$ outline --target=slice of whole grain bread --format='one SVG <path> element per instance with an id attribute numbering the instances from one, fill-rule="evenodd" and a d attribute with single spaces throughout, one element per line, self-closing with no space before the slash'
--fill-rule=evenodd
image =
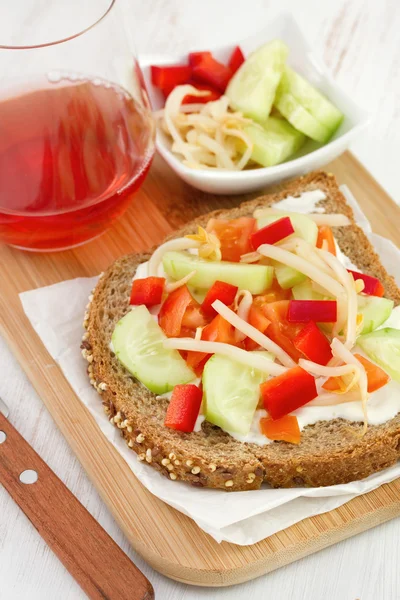
<path id="1" fill-rule="evenodd" d="M 285 442 L 273 442 L 262 447 L 237 441 L 217 427 L 204 421 L 201 432 L 184 433 L 163 427 L 168 400 L 156 397 L 126 370 L 111 351 L 109 346 L 115 323 L 128 312 L 132 278 L 139 264 L 149 259 L 152 252 L 125 256 L 117 260 L 101 277 L 94 291 L 84 324 L 87 330 L 82 345 L 82 353 L 89 363 L 88 370 L 91 383 L 101 395 L 106 412 L 111 422 L 119 428 L 129 447 L 137 453 L 138 457 L 172 480 L 183 480 L 194 486 L 218 488 L 230 491 L 258 489 L 264 481 L 275 487 L 312 486 L 327 486 L 361 479 L 396 462 L 400 455 L 400 414 L 383 425 L 369 426 L 366 435 L 360 436 L 362 424 L 343 420 L 321 421 L 302 430 L 301 443 L 296 446 Z M 365 273 L 378 277 L 384 286 L 386 297 L 394 300 L 396 305 L 400 303 L 400 293 L 393 279 L 385 270 L 363 231 L 354 222 L 352 212 L 338 188 L 334 177 L 322 172 L 316 172 L 294 181 L 277 193 L 260 197 L 230 210 L 221 210 L 202 216 L 186 225 L 170 238 L 195 232 L 197 225 L 205 226 L 210 217 L 231 218 L 252 214 L 255 208 L 270 205 L 289 195 L 298 195 L 304 191 L 319 189 L 326 193 L 326 200 L 320 202 L 327 212 L 346 214 L 352 221 L 351 226 L 334 228 L 334 234 L 342 251 Z"/>

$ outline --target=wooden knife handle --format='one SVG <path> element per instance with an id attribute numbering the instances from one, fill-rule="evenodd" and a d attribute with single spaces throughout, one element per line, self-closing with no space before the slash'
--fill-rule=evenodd
<path id="1" fill-rule="evenodd" d="M 152 585 L 141 572 L 48 466 L 0 412 L 0 431 L 5 433 L 6 439 L 0 446 L 0 482 L 27 516 L 43 538 L 91 599 L 130 600 L 151 600 L 155 597 Z M 39 479 L 34 484 L 25 484 L 20 481 L 20 473 L 29 469 L 36 471 Z"/>

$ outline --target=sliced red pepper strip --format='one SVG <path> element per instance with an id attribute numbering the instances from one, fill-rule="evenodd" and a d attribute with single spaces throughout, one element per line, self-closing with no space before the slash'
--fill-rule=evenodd
<path id="1" fill-rule="evenodd" d="M 276 441 L 285 441 L 290 443 L 297 444 L 300 442 L 301 435 L 297 417 L 293 415 L 287 415 L 275 420 L 270 417 L 262 418 L 260 420 L 260 430 L 268 439 Z"/>
<path id="2" fill-rule="evenodd" d="M 164 424 L 166 427 L 185 432 L 192 432 L 194 428 L 199 412 L 202 400 L 202 392 L 200 388 L 193 384 L 187 384 L 185 385 L 178 385 L 174 387 L 170 402 L 168 407 Z"/>
<path id="3" fill-rule="evenodd" d="M 316 247 L 321 249 L 326 250 L 335 256 L 336 256 L 336 246 L 334 236 L 332 231 L 330 227 L 326 225 L 318 226 L 318 235 L 317 240 Z"/>
<path id="4" fill-rule="evenodd" d="M 239 46 L 236 46 L 232 52 L 232 53 L 229 59 L 228 66 L 230 68 L 232 75 L 234 74 L 245 61 L 245 58 L 241 49 Z"/>
<path id="5" fill-rule="evenodd" d="M 219 62 L 211 55 L 204 55 L 197 60 L 196 61 L 192 69 L 192 78 L 198 81 L 209 84 L 224 93 L 228 83 L 232 76 L 231 70 L 226 66 Z"/>
<path id="6" fill-rule="evenodd" d="M 295 367 L 280 375 L 268 380 L 260 385 L 261 393 L 265 408 L 273 419 L 278 419 L 290 413 L 309 402 L 317 396 L 317 391 L 314 377 L 306 371 L 300 367 Z"/>
<path id="7" fill-rule="evenodd" d="M 335 323 L 337 319 L 337 300 L 291 300 L 289 304 L 288 317 L 288 321 L 294 323 L 307 323 L 310 321 L 325 323 Z"/>
<path id="8" fill-rule="evenodd" d="M 211 52 L 207 51 L 196 51 L 198 52 L 193 52 L 189 53 L 188 58 L 190 66 L 193 67 L 198 64 L 205 58 L 212 58 L 212 56 Z"/>
<path id="9" fill-rule="evenodd" d="M 384 288 L 381 282 L 377 278 L 354 271 L 348 269 L 348 271 L 353 277 L 356 282 L 360 278 L 364 283 L 364 288 L 361 292 L 368 295 L 372 295 L 380 297 L 384 296 Z"/>
<path id="10" fill-rule="evenodd" d="M 332 352 L 329 341 L 313 321 L 310 321 L 298 334 L 293 341 L 295 348 L 310 360 L 322 365 L 326 365 L 332 358 Z"/>
<path id="11" fill-rule="evenodd" d="M 294 233 L 294 229 L 291 222 L 290 217 L 283 217 L 275 221 L 255 232 L 251 235 L 251 243 L 254 250 L 263 244 L 274 244 Z"/>
<path id="12" fill-rule="evenodd" d="M 170 91 L 178 85 L 185 84 L 190 79 L 192 71 L 191 66 L 174 65 L 170 66 L 151 66 L 151 78 L 152 84 L 163 91 L 163 92 Z"/>
<path id="13" fill-rule="evenodd" d="M 220 281 L 216 281 L 212 286 L 207 293 L 205 298 L 201 306 L 202 311 L 207 315 L 211 316 L 215 316 L 217 314 L 215 310 L 212 306 L 214 301 L 219 300 L 228 306 L 232 305 L 239 287 Z"/>
<path id="14" fill-rule="evenodd" d="M 168 337 L 178 337 L 181 331 L 182 323 L 187 307 L 194 301 L 186 285 L 184 285 L 172 292 L 166 299 L 162 305 L 158 317 L 158 321 L 160 326 Z"/>
<path id="15" fill-rule="evenodd" d="M 165 282 L 165 278 L 161 277 L 149 277 L 141 279 L 135 279 L 132 284 L 130 300 L 130 305 L 144 305 L 148 307 L 156 305 L 161 303 Z"/>

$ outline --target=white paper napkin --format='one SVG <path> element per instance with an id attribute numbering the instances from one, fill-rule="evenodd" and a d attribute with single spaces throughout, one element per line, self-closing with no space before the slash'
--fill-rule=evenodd
<path id="1" fill-rule="evenodd" d="M 227 493 L 217 490 L 195 488 L 183 483 L 170 481 L 144 463 L 138 462 L 136 456 L 121 438 L 119 430 L 110 424 L 103 410 L 100 397 L 89 384 L 86 371 L 87 363 L 83 359 L 79 348 L 83 332 L 82 321 L 88 297 L 98 278 L 79 278 L 47 287 L 25 292 L 20 295 L 24 310 L 43 343 L 51 355 L 59 364 L 65 376 L 80 399 L 91 412 L 102 432 L 124 458 L 137 478 L 155 495 L 173 507 L 192 518 L 199 526 L 217 541 L 226 541 L 241 545 L 253 544 L 307 517 L 329 511 L 347 502 L 356 496 L 372 490 L 400 476 L 400 463 L 359 482 L 322 488 L 271 489 L 233 493 Z M 343 185 L 342 189 L 355 213 L 356 218 L 379 253 L 385 267 L 392 273 L 399 272 L 400 252 L 390 241 L 372 233 L 369 223 L 349 191 Z"/>

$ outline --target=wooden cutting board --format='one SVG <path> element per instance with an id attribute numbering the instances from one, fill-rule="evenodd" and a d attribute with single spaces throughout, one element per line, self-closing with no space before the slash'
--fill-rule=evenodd
<path id="1" fill-rule="evenodd" d="M 48 409 L 106 503 L 133 546 L 151 566 L 167 576 L 186 583 L 208 586 L 225 586 L 250 580 L 397 516 L 400 512 L 400 480 L 395 481 L 350 502 L 331 512 L 307 519 L 256 544 L 244 547 L 226 543 L 218 544 L 195 525 L 193 521 L 152 496 L 137 480 L 124 461 L 101 433 L 91 416 L 75 395 L 58 367 L 50 368 L 54 363 L 30 325 L 22 310 L 18 297 L 19 292 L 80 276 L 93 276 L 104 270 L 119 255 L 134 251 L 141 251 L 161 241 L 167 233 L 200 214 L 217 208 L 237 205 L 244 197 L 212 196 L 192 189 L 175 176 L 157 156 L 145 184 L 135 197 L 128 212 L 117 225 L 100 238 L 87 245 L 74 250 L 45 255 L 25 253 L 6 247 L 0 247 L 0 328 Z M 337 176 L 339 182 L 349 186 L 373 225 L 374 231 L 400 244 L 399 209 L 371 176 L 350 153 L 346 153 L 325 168 Z"/>

